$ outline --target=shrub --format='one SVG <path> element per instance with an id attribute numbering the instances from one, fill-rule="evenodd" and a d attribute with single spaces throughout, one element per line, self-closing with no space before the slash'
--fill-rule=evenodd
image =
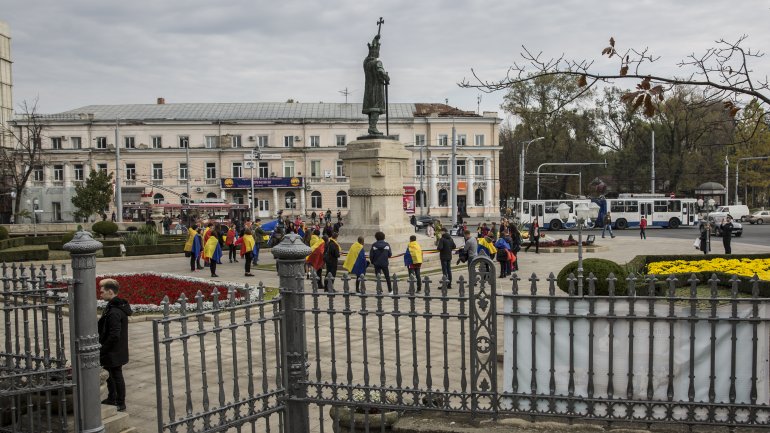
<path id="1" fill-rule="evenodd" d="M 120 245 L 106 245 L 102 248 L 103 256 L 106 257 L 120 257 L 121 255 Z"/>
<path id="2" fill-rule="evenodd" d="M 0 240 L 0 250 L 2 250 L 10 248 L 17 247 L 25 245 L 25 237 L 13 237 L 5 240 Z"/>
<path id="3" fill-rule="evenodd" d="M 70 232 L 66 232 L 62 237 L 62 241 L 61 239 L 62 244 L 65 244 L 71 241 L 73 238 L 76 232 L 74 231 L 68 231 Z"/>
<path id="4" fill-rule="evenodd" d="M 133 246 L 126 245 L 126 256 L 132 256 L 150 255 L 161 254 L 179 254 L 183 253 L 184 244 L 159 244 L 157 245 L 131 245 Z"/>
<path id="5" fill-rule="evenodd" d="M 48 260 L 49 256 L 49 251 L 47 246 L 28 246 L 26 247 L 22 247 L 18 249 L 13 249 L 2 251 L 0 251 L 0 262 L 29 261 L 35 261 Z"/>
<path id="6" fill-rule="evenodd" d="M 9 233 L 6 227 L 2 226 L 0 226 L 0 240 L 4 240 L 9 238 Z"/>
<path id="7" fill-rule="evenodd" d="M 607 296 L 609 291 L 609 285 L 607 279 L 611 272 L 617 280 L 615 283 L 615 294 L 621 296 L 626 295 L 626 272 L 622 266 L 612 261 L 603 259 L 591 258 L 583 259 L 583 274 L 585 279 L 584 289 L 584 293 L 588 292 L 587 288 L 588 286 L 587 278 L 592 272 L 596 279 L 596 287 L 595 292 L 597 296 Z M 567 279 L 570 273 L 577 275 L 578 262 L 574 261 L 566 265 L 558 274 L 557 283 L 561 290 L 568 291 L 569 287 L 569 283 Z"/>
<path id="8" fill-rule="evenodd" d="M 160 236 L 154 226 L 150 225 L 143 225 L 135 232 L 129 233 L 123 236 L 124 243 L 126 247 L 133 246 L 146 246 L 157 245 Z"/>
<path id="9" fill-rule="evenodd" d="M 116 223 L 110 221 L 104 220 L 106 221 L 100 221 L 93 224 L 92 229 L 95 233 L 99 234 L 103 237 L 114 235 L 118 231 L 118 227 Z"/>

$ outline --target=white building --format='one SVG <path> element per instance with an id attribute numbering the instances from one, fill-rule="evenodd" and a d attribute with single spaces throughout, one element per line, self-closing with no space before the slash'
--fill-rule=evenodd
<path id="1" fill-rule="evenodd" d="M 157 104 L 135 105 L 95 105 L 44 116 L 47 124 L 44 135 L 45 164 L 36 168 L 26 190 L 27 198 L 39 198 L 43 211 L 42 222 L 71 221 L 74 210 L 71 201 L 75 182 L 82 182 L 94 168 L 115 173 L 117 144 L 120 149 L 120 179 L 122 200 L 127 218 L 138 218 L 152 204 L 165 204 L 167 209 L 185 202 L 188 195 L 194 202 L 207 199 L 242 205 L 234 208 L 248 209 L 252 173 L 245 156 L 258 147 L 263 158 L 253 168 L 257 214 L 268 218 L 281 209 L 286 214 L 308 215 L 312 212 L 347 210 L 349 182 L 339 155 L 349 142 L 367 133 L 367 119 L 361 112 L 361 104 L 333 103 L 242 103 L 168 104 L 160 97 Z M 498 214 L 499 119 L 493 111 L 480 116 L 441 104 L 390 104 L 389 129 L 412 153 L 411 174 L 405 181 L 405 203 L 412 192 L 417 205 L 415 212 L 443 217 L 451 215 L 451 191 L 455 185 L 458 190 L 458 206 L 464 215 L 493 217 Z M 458 185 L 450 184 L 451 137 L 453 125 L 456 130 Z M 386 128 L 384 116 L 378 126 L 383 132 Z"/>

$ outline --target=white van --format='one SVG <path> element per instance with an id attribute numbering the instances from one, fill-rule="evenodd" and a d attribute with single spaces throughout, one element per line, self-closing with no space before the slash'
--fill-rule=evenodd
<path id="1" fill-rule="evenodd" d="M 717 217 L 723 217 L 729 214 L 734 220 L 739 221 L 743 221 L 751 215 L 748 206 L 744 205 L 728 205 L 724 206 L 720 206 L 716 211 L 711 213 L 712 216 Z"/>

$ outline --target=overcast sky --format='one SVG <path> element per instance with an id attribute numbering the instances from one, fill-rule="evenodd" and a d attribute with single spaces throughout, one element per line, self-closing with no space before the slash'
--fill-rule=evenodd
<path id="1" fill-rule="evenodd" d="M 608 1 L 520 0 L 392 0 L 373 2 L 362 0 L 217 0 L 2 0 L 0 19 L 11 26 L 15 105 L 39 97 L 40 112 L 53 113 L 92 104 L 154 103 L 159 96 L 168 102 L 283 102 L 290 98 L 304 102 L 345 102 L 341 91 L 347 88 L 350 102 L 361 101 L 363 84 L 362 62 L 367 53 L 366 43 L 377 33 L 376 19 L 383 17 L 381 58 L 391 78 L 390 102 L 443 102 L 467 110 L 476 110 L 479 92 L 456 86 L 473 68 L 486 78 L 501 78 L 524 46 L 550 55 L 597 59 L 598 67 L 616 67 L 599 55 L 611 35 L 615 37 L 618 47 L 647 47 L 662 58 L 655 66 L 655 72 L 677 73 L 676 62 L 693 52 L 702 52 L 718 38 L 733 40 L 747 33 L 747 46 L 763 50 L 770 48 L 770 2 L 754 0 L 725 1 L 707 0 Z M 499 111 L 503 93 L 481 94 L 481 110 Z M 764 77 L 770 69 L 770 57 L 755 63 L 755 71 Z"/>

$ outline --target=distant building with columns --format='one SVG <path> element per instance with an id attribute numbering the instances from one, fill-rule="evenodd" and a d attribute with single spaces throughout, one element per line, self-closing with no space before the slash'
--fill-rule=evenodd
<path id="1" fill-rule="evenodd" d="M 175 216 L 180 206 L 191 203 L 231 204 L 231 212 L 220 217 L 246 217 L 248 213 L 253 170 L 256 215 L 267 219 L 282 211 L 286 215 L 308 215 L 327 211 L 347 213 L 349 181 L 339 154 L 349 142 L 367 133 L 367 118 L 361 112 L 361 104 L 333 103 L 194 103 L 166 104 L 162 97 L 155 104 L 129 105 L 91 105 L 60 113 L 43 115 L 46 124 L 43 142 L 45 164 L 35 169 L 25 191 L 26 198 L 39 199 L 43 210 L 42 222 L 72 221 L 74 209 L 71 203 L 75 184 L 87 178 L 91 170 L 116 171 L 116 146 L 120 146 L 120 185 L 125 219 L 143 219 L 152 207 L 160 207 Z M 492 217 L 499 215 L 499 119 L 494 111 L 480 115 L 441 104 L 389 104 L 389 133 L 397 137 L 411 153 L 409 177 L 403 180 L 405 185 L 404 204 L 411 212 L 439 217 L 451 217 L 452 188 L 457 188 L 459 210 L 463 216 Z M 451 143 L 453 126 L 457 142 L 457 185 L 451 185 Z M 255 148 L 262 159 L 251 162 L 249 156 Z M 378 129 L 386 131 L 385 120 L 383 116 Z"/>

